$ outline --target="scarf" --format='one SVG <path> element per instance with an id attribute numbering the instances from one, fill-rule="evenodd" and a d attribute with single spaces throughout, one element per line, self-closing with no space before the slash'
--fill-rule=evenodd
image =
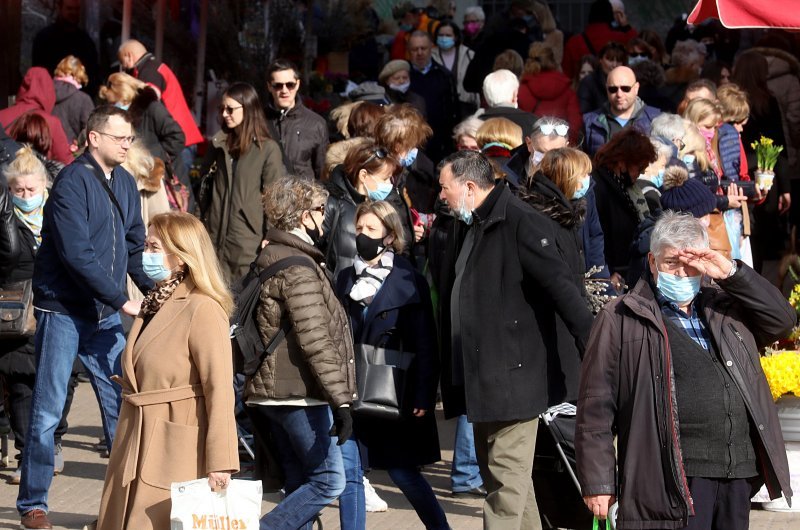
<path id="1" fill-rule="evenodd" d="M 160 308 L 171 296 L 174 291 L 183 280 L 186 274 L 184 270 L 180 270 L 170 278 L 158 284 L 151 290 L 146 295 L 142 303 L 140 315 L 147 317 L 151 317 L 157 313 Z"/>
<path id="2" fill-rule="evenodd" d="M 360 256 L 356 256 L 354 266 L 357 278 L 349 294 L 350 298 L 366 307 L 371 303 L 382 284 L 393 268 L 394 252 L 390 250 L 386 250 L 381 256 L 378 262 L 374 265 L 367 264 Z"/>
<path id="3" fill-rule="evenodd" d="M 53 81 L 60 81 L 65 82 L 72 85 L 78 90 L 82 89 L 82 85 L 70 75 L 68 76 L 56 76 Z"/>
<path id="4" fill-rule="evenodd" d="M 37 208 L 30 212 L 24 212 L 18 208 L 14 208 L 17 217 L 30 229 L 34 236 L 36 243 L 36 248 L 40 247 L 42 239 L 41 233 L 43 222 L 43 209 L 48 197 L 48 190 L 45 188 L 41 205 Z"/>

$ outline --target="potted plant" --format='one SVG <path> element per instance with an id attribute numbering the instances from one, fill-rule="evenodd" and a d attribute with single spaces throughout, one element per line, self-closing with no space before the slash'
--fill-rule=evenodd
<path id="1" fill-rule="evenodd" d="M 774 169 L 779 155 L 783 150 L 783 146 L 779 146 L 775 145 L 773 140 L 762 135 L 758 142 L 752 142 L 751 147 L 755 150 L 757 158 L 756 184 L 765 193 L 769 191 L 773 184 L 775 174 Z"/>

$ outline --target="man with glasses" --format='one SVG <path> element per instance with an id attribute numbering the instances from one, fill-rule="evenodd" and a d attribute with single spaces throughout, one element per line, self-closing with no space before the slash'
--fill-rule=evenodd
<path id="1" fill-rule="evenodd" d="M 602 107 L 583 116 L 585 141 L 583 148 L 591 157 L 616 133 L 627 127 L 634 127 L 646 135 L 650 135 L 651 121 L 662 113 L 658 108 L 648 106 L 638 97 L 639 85 L 633 70 L 625 66 L 619 66 L 610 72 L 606 81 L 606 89 L 608 100 Z"/>
<path id="2" fill-rule="evenodd" d="M 322 177 L 328 143 L 328 131 L 326 122 L 321 116 L 304 106 L 298 95 L 301 83 L 298 68 L 288 60 L 278 59 L 268 67 L 267 87 L 272 99 L 266 110 L 270 135 L 281 145 L 283 160 L 289 174 L 310 180 L 318 179 Z"/>
<path id="3" fill-rule="evenodd" d="M 44 210 L 41 246 L 37 254 L 33 279 L 34 303 L 37 321 L 36 340 L 37 375 L 32 397 L 31 417 L 21 464 L 21 481 L 17 503 L 22 528 L 42 529 L 53 528 L 47 517 L 47 498 L 54 467 L 54 431 L 60 420 L 65 401 L 67 384 L 75 357 L 79 355 L 88 372 L 99 403 L 106 445 L 111 449 L 120 405 L 120 386 L 111 381 L 111 375 L 120 373 L 120 357 L 125 341 L 119 311 L 134 317 L 139 311 L 141 303 L 127 299 L 126 280 L 128 273 L 143 292 L 150 290 L 154 283 L 143 273 L 141 257 L 144 245 L 145 229 L 141 215 L 140 197 L 133 177 L 121 166 L 134 139 L 129 116 L 125 110 L 107 105 L 96 108 L 87 121 L 87 150 L 60 173 L 53 186 Z"/>

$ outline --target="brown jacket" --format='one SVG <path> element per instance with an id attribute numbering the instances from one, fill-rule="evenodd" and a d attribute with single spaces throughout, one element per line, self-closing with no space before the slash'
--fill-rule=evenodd
<path id="1" fill-rule="evenodd" d="M 311 398 L 326 401 L 334 408 L 351 403 L 355 396 L 355 374 L 352 338 L 348 318 L 332 287 L 325 270 L 319 265 L 314 271 L 310 267 L 292 266 L 273 276 L 263 285 L 257 315 L 261 336 L 266 343 L 274 336 L 285 317 L 292 320 L 291 330 L 277 349 L 264 361 L 259 369 L 246 383 L 245 399 Z M 257 262 L 260 267 L 265 268 L 281 259 L 291 256 L 309 256 L 318 264 L 325 261 L 322 253 L 296 236 L 276 229 L 271 229 L 266 236 L 270 243 L 263 251 Z"/>
<path id="2" fill-rule="evenodd" d="M 170 483 L 204 478 L 211 472 L 235 471 L 239 468 L 237 433 L 234 419 L 233 370 L 228 318 L 217 303 L 195 289 L 192 280 L 187 277 L 144 329 L 141 316 L 134 321 L 122 359 L 123 398 L 114 444 L 106 474 L 99 515 L 97 530 L 161 530 L 169 527 L 170 501 Z"/>
<path id="3" fill-rule="evenodd" d="M 203 220 L 216 249 L 223 272 L 228 280 L 232 282 L 246 274 L 250 264 L 257 255 L 267 227 L 267 221 L 262 204 L 262 193 L 270 183 L 285 174 L 279 146 L 272 140 L 267 140 L 260 145 L 252 144 L 249 150 L 240 156 L 234 168 L 233 160 L 227 149 L 226 134 L 221 130 L 211 141 L 214 149 L 213 157 L 219 170 L 212 186 L 211 201 Z"/>
<path id="4" fill-rule="evenodd" d="M 584 496 L 604 494 L 618 495 L 619 503 L 617 529 L 683 528 L 692 513 L 692 503 L 681 455 L 679 423 L 670 350 L 660 309 L 647 279 L 642 279 L 630 293 L 607 304 L 595 319 L 582 367 L 575 440 L 578 477 Z M 695 300 L 727 370 L 745 402 L 754 433 L 753 441 L 758 459 L 759 476 L 752 480 L 753 494 L 765 481 L 771 498 L 792 496 L 787 458 L 775 407 L 759 359 L 759 349 L 789 334 L 796 321 L 796 313 L 777 289 L 752 269 L 738 261 L 738 270 L 733 277 L 719 282 L 719 287 L 703 288 Z M 618 438 L 616 457 L 613 441 L 615 433 Z"/>

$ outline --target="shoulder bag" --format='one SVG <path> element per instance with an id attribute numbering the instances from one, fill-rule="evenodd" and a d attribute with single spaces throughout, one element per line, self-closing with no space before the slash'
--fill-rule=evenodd
<path id="1" fill-rule="evenodd" d="M 403 414 L 408 370 L 414 358 L 413 353 L 383 348 L 365 344 L 358 344 L 354 346 L 355 353 L 357 394 L 359 398 L 353 402 L 351 410 L 354 416 L 390 420 L 399 420 Z"/>
<path id="2" fill-rule="evenodd" d="M 36 326 L 34 314 L 32 287 L 32 279 L 0 286 L 0 339 L 28 337 L 34 334 Z"/>

